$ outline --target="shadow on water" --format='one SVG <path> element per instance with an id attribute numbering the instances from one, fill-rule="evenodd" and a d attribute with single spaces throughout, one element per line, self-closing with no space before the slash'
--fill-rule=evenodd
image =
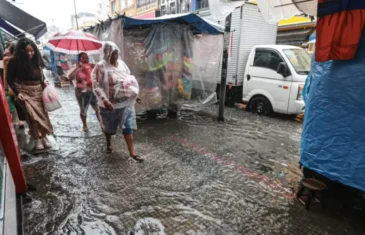
<path id="1" fill-rule="evenodd" d="M 51 114 L 59 149 L 24 158 L 24 166 L 29 183 L 37 187 L 37 191 L 28 194 L 34 200 L 25 207 L 25 234 L 94 235 L 98 234 L 121 235 L 125 234 L 188 235 L 295 234 L 353 234 L 358 230 L 353 230 L 350 224 L 332 216 L 314 211 L 309 212 L 293 201 L 293 193 L 301 176 L 298 166 L 301 125 L 287 117 L 260 117 L 238 109 L 226 108 L 226 121 L 222 123 L 216 122 L 217 107 L 213 106 L 198 112 L 183 110 L 176 119 L 160 118 L 151 120 L 144 117 L 138 119 L 138 129 L 135 135 L 136 151 L 146 159 L 145 163 L 139 164 L 128 158 L 128 152 L 120 134 L 114 137 L 113 142 L 115 152 L 110 155 L 105 154 L 105 143 L 96 119 L 92 112 L 88 116 L 90 133 L 82 133 L 78 115 L 79 111 L 71 87 L 60 90 L 64 108 Z M 343 228 L 337 230 L 334 225 Z"/>

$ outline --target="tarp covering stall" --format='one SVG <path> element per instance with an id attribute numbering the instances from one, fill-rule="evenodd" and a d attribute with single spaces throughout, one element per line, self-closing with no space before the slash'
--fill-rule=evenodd
<path id="1" fill-rule="evenodd" d="M 338 61 L 318 62 L 312 61 L 313 64 L 303 92 L 306 105 L 306 111 L 305 115 L 301 147 L 301 162 L 304 166 L 317 172 L 333 180 L 359 189 L 365 192 L 365 124 L 365 101 L 364 97 L 365 91 L 365 31 L 363 31 L 358 50 L 354 59 L 346 61 Z"/>
<path id="2" fill-rule="evenodd" d="M 316 60 L 312 60 L 311 70 L 303 90 L 303 96 L 306 105 L 301 144 L 301 164 L 306 167 L 334 181 L 365 191 L 365 183 L 364 179 L 365 173 L 365 101 L 363 97 L 365 93 L 365 31 L 363 27 L 365 23 L 365 1 L 337 0 L 325 0 L 301 1 L 312 5 L 311 9 L 318 5 L 318 13 L 309 13 L 304 10 L 292 11 L 285 7 L 296 7 L 294 0 L 285 0 L 289 3 L 285 6 L 284 1 L 276 0 L 258 0 L 259 6 L 264 15 L 275 16 L 268 19 L 287 18 L 297 13 L 304 12 L 318 17 L 316 32 L 309 40 L 316 41 Z"/>
<path id="3" fill-rule="evenodd" d="M 163 17 L 155 19 L 140 20 L 126 17 L 122 17 L 123 22 L 124 36 L 124 59 L 131 70 L 133 75 L 137 77 L 140 87 L 140 96 L 142 100 L 142 110 L 153 110 L 166 109 L 174 111 L 179 110 L 182 105 L 202 105 L 217 101 L 215 92 L 219 70 L 219 66 L 223 51 L 223 30 L 219 25 L 211 24 L 194 14 L 186 14 L 184 15 Z"/>
<path id="4" fill-rule="evenodd" d="M 0 28 L 3 29 L 4 37 L 6 42 L 10 42 L 16 40 L 17 38 L 18 37 L 22 35 L 22 32 L 21 32 L 12 25 L 8 23 L 8 22 L 3 19 L 0 18 Z"/>

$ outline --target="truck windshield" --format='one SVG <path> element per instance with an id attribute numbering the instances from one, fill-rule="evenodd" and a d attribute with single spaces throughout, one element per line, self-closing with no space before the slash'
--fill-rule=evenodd
<path id="1" fill-rule="evenodd" d="M 290 62 L 293 66 L 295 70 L 298 74 L 309 74 L 311 63 L 311 57 L 309 53 L 303 49 L 297 48 L 299 49 L 284 49 L 283 51 L 286 56 L 289 60 Z"/>

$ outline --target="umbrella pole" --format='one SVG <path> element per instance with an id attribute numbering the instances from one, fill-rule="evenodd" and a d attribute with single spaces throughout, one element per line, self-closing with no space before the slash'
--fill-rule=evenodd
<path id="1" fill-rule="evenodd" d="M 75 14 L 75 18 L 77 30 L 79 29 L 78 23 L 78 19 L 76 5 L 76 0 L 72 1 L 74 2 L 74 8 Z"/>

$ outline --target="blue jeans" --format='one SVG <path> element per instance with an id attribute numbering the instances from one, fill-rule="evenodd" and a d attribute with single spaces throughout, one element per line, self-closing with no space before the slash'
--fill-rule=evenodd
<path id="1" fill-rule="evenodd" d="M 104 132 L 109 135 L 115 135 L 117 132 L 119 128 L 123 128 L 123 134 L 126 135 L 133 134 L 133 124 L 135 116 L 135 115 L 132 109 L 128 107 L 125 108 L 117 109 L 110 111 L 104 108 L 100 108 L 100 112 L 102 119 L 102 120 L 104 127 Z"/>

